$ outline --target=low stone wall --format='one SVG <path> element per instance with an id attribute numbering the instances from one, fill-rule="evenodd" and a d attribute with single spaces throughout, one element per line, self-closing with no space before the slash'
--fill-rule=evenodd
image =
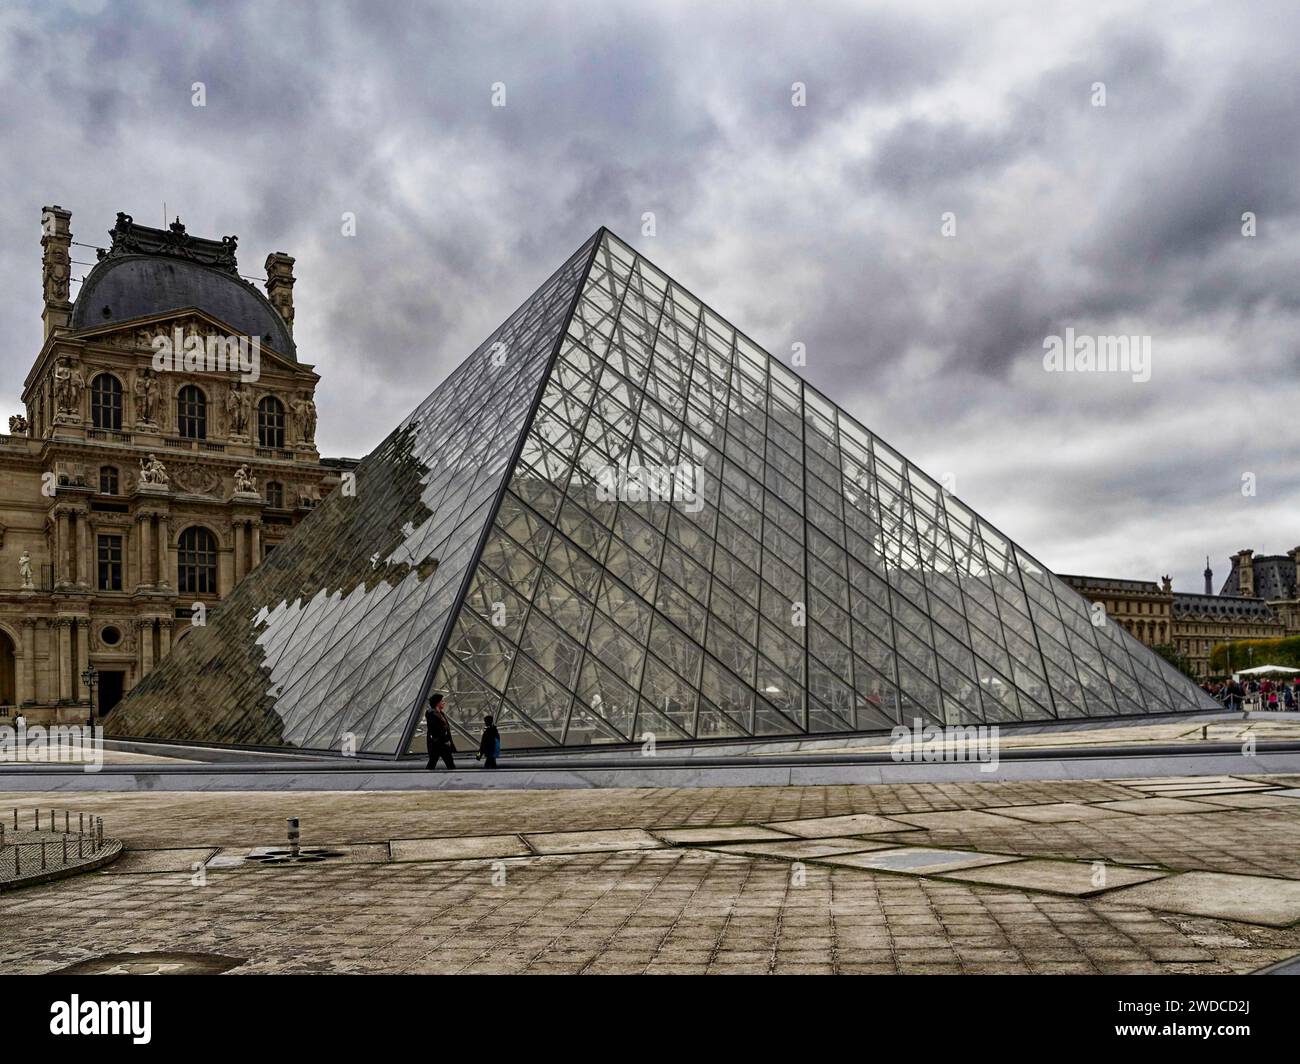
<path id="1" fill-rule="evenodd" d="M 107 864 L 120 856 L 123 846 L 120 840 L 104 836 L 101 821 L 93 817 L 88 820 L 57 811 L 13 810 L 11 819 L 6 816 L 0 829 L 0 891 L 10 890 L 92 870 Z M 32 819 L 24 821 L 24 815 Z"/>

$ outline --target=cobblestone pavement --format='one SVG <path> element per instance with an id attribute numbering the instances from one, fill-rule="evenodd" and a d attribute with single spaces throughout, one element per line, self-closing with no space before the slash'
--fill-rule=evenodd
<path id="1" fill-rule="evenodd" d="M 1300 798 L 1279 790 L 1300 786 L 1300 778 L 1269 776 L 1270 792 L 1233 793 L 1253 778 L 1240 776 L 1205 795 L 1131 806 L 1154 796 L 1138 782 L 993 782 L 952 785 L 500 792 L 134 793 L 0 796 L 0 813 L 35 806 L 95 810 L 130 852 L 106 869 L 0 896 L 0 971 L 40 973 L 120 950 L 210 952 L 245 959 L 233 972 L 435 972 L 1210 973 L 1250 971 L 1300 952 L 1300 928 L 1158 911 L 1124 900 L 1122 889 L 1081 897 L 912 875 L 676 845 L 490 859 L 389 861 L 389 840 L 457 836 L 506 836 L 520 853 L 518 834 L 624 829 L 599 844 L 633 846 L 645 832 L 690 826 L 760 824 L 863 813 L 889 818 L 917 816 L 907 830 L 859 837 L 861 848 L 930 847 L 1159 867 L 1160 873 L 1199 870 L 1288 878 L 1264 882 L 1290 891 L 1300 879 Z M 251 847 L 283 844 L 285 816 L 302 817 L 304 845 L 339 848 L 340 858 L 308 866 L 255 866 L 239 857 Z M 1003 815 L 928 817 L 919 814 L 1011 808 L 1025 816 L 1097 816 L 1047 824 Z M 1132 812 L 1103 805 L 1123 801 Z"/>

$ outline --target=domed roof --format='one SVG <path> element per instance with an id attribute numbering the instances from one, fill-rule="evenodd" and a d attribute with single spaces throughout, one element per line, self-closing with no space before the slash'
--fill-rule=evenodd
<path id="1" fill-rule="evenodd" d="M 178 219 L 167 231 L 136 225 L 128 215 L 119 213 L 112 235 L 114 244 L 85 278 L 72 309 L 71 329 L 78 330 L 194 307 L 222 321 L 242 335 L 256 336 L 278 353 L 296 361 L 296 349 L 287 325 L 264 295 L 237 274 L 235 258 L 236 237 L 224 237 L 221 242 L 188 236 Z"/>

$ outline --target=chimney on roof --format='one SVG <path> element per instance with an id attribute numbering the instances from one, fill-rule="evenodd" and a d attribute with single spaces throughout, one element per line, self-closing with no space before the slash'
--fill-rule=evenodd
<path id="1" fill-rule="evenodd" d="M 267 278 L 265 285 L 268 299 L 285 322 L 291 335 L 293 331 L 294 311 L 292 290 L 295 282 L 293 274 L 294 258 L 283 252 L 273 252 L 266 258 L 265 267 Z"/>
<path id="2" fill-rule="evenodd" d="M 42 315 L 44 326 L 44 339 L 48 340 L 53 334 L 66 330 L 70 323 L 72 308 L 70 297 L 71 246 L 70 212 L 58 205 L 42 207 L 41 231 L 44 308 Z"/>
<path id="3" fill-rule="evenodd" d="M 1253 550 L 1240 550 L 1233 558 L 1234 566 L 1238 572 L 1238 595 L 1250 598 L 1255 596 L 1253 565 Z"/>
<path id="4" fill-rule="evenodd" d="M 1214 595 L 1212 580 L 1213 582 L 1213 573 L 1210 567 L 1210 561 L 1208 555 L 1206 558 L 1206 568 L 1203 573 L 1204 579 L 1205 595 Z"/>

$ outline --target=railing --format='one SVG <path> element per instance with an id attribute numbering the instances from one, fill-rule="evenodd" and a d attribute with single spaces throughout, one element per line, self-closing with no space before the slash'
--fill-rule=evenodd
<path id="1" fill-rule="evenodd" d="M 0 882 L 15 881 L 44 872 L 72 869 L 100 855 L 116 842 L 111 839 L 105 842 L 102 819 L 79 811 L 75 825 L 70 811 L 62 810 L 62 827 L 57 826 L 58 811 L 48 809 L 48 828 L 41 827 L 42 809 L 33 808 L 31 828 L 24 831 L 20 824 L 20 810 L 14 807 L 11 826 L 0 820 Z"/>
<path id="2" fill-rule="evenodd" d="M 133 443 L 134 439 L 133 434 L 114 430 L 98 429 L 87 429 L 87 435 L 89 439 L 103 440 L 122 443 Z"/>

